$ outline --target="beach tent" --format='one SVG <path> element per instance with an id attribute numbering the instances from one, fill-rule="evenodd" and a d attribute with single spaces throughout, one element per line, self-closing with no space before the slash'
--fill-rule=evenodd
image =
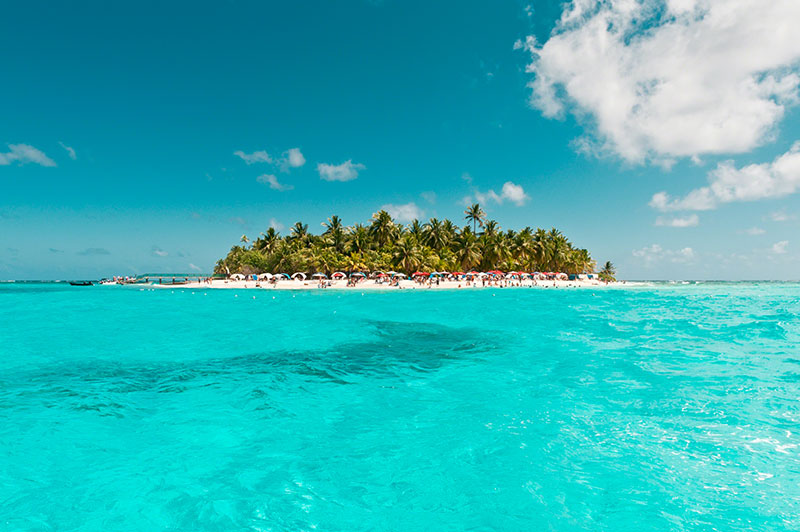
<path id="1" fill-rule="evenodd" d="M 341 279 L 346 277 L 346 274 L 342 272 L 337 272 L 339 271 L 335 272 L 334 272 L 331 277 L 334 279 Z"/>
<path id="2" fill-rule="evenodd" d="M 327 275 L 323 273 L 319 272 L 312 274 L 312 279 L 317 278 L 322 278 L 327 279 Z"/>
<path id="3" fill-rule="evenodd" d="M 231 275 L 231 279 L 235 281 L 241 281 L 246 279 L 245 275 L 238 273 Z"/>
<path id="4" fill-rule="evenodd" d="M 302 281 L 306 279 L 306 274 L 302 272 L 296 272 L 290 277 L 293 279 Z"/>

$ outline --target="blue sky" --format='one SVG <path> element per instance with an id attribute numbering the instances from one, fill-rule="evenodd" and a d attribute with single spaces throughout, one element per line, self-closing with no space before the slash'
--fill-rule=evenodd
<path id="1" fill-rule="evenodd" d="M 5 52 L 0 87 L 0 278 L 76 278 L 159 271 L 207 271 L 244 233 L 254 237 L 274 223 L 280 229 L 302 219 L 316 232 L 331 213 L 348 223 L 363 222 L 384 205 L 403 219 L 415 214 L 463 220 L 464 201 L 478 199 L 503 228 L 558 227 L 599 261 L 613 260 L 624 278 L 797 278 L 800 171 L 798 93 L 800 50 L 787 27 L 800 16 L 796 2 L 779 0 L 763 10 L 752 0 L 642 0 L 631 13 L 630 2 L 417 2 L 386 0 L 341 2 L 93 3 L 17 3 L 5 7 L 0 23 L 0 48 Z"/>

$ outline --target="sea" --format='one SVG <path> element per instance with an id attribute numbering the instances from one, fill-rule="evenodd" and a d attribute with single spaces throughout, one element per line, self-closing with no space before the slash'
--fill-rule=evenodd
<path id="1" fill-rule="evenodd" d="M 147 286 L 73 286 L 63 283 L 0 283 L 0 530 L 7 531 L 686 531 L 800 530 L 800 283 L 652 283 L 609 289 L 492 288 L 448 291 L 419 289 L 384 292 L 155 289 Z"/>

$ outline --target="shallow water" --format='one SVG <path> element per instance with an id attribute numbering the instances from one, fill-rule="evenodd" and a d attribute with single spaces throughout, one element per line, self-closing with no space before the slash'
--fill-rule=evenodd
<path id="1" fill-rule="evenodd" d="M 607 290 L 498 289 L 445 292 L 412 291 L 381 293 L 147 290 L 131 287 L 0 284 L 0 524 L 3 530 L 48 531 L 551 530 L 787 530 L 800 528 L 800 347 L 800 284 L 708 283 Z"/>

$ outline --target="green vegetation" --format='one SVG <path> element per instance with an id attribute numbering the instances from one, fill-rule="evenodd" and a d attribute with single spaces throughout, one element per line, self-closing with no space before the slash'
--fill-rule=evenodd
<path id="1" fill-rule="evenodd" d="M 608 261 L 604 265 L 598 275 L 601 281 L 612 282 L 616 281 L 616 269 L 612 262 Z"/>
<path id="2" fill-rule="evenodd" d="M 503 231 L 496 221 L 489 219 L 477 203 L 465 210 L 466 226 L 459 228 L 452 221 L 433 218 L 425 223 L 415 220 L 407 225 L 397 224 L 385 210 L 375 213 L 368 224 L 345 227 L 338 216 L 333 216 L 323 223 L 324 231 L 320 236 L 309 233 L 308 225 L 298 222 L 291 227 L 288 235 L 282 237 L 272 227 L 252 242 L 243 234 L 240 245 L 233 246 L 227 256 L 216 263 L 215 273 L 229 274 L 238 273 L 321 272 L 329 274 L 335 271 L 351 272 L 356 271 L 395 270 L 410 274 L 418 270 L 430 271 L 513 270 L 581 273 L 594 271 L 595 262 L 587 250 L 574 247 L 564 235 L 554 228 L 548 231 L 527 227 L 520 231 L 509 230 Z"/>

